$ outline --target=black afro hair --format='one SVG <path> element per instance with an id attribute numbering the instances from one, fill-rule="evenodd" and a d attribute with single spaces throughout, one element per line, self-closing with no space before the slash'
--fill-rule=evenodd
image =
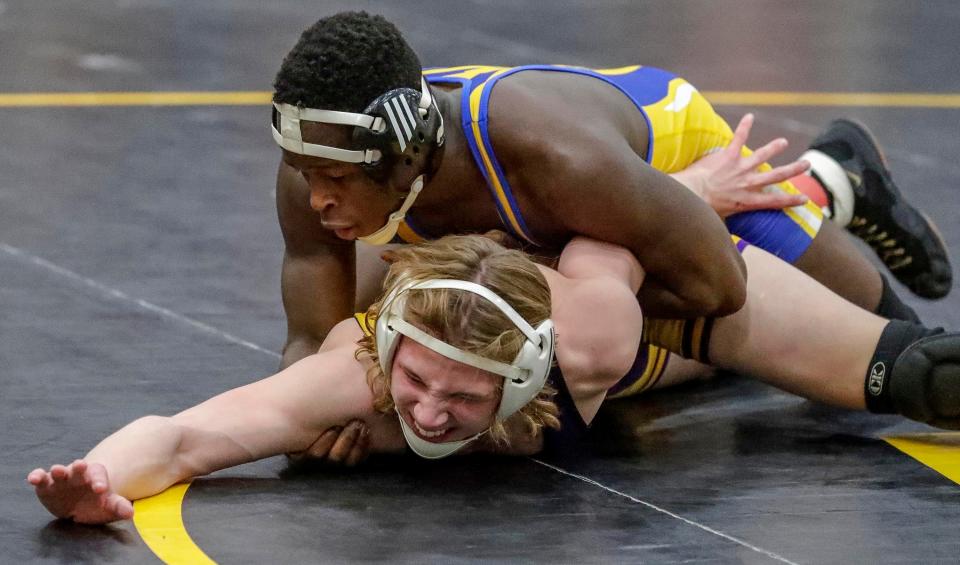
<path id="1" fill-rule="evenodd" d="M 353 112 L 361 112 L 375 99 L 387 91 L 401 87 L 420 89 L 421 66 L 418 58 L 394 25 L 381 16 L 360 12 L 343 12 L 322 19 L 306 30 L 284 60 L 274 82 L 274 102 L 306 107 Z"/>

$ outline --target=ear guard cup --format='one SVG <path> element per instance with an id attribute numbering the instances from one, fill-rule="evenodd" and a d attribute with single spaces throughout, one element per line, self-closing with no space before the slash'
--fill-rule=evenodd
<path id="1" fill-rule="evenodd" d="M 353 140 L 354 146 L 379 150 L 381 156 L 379 160 L 361 165 L 369 176 L 377 182 L 387 183 L 394 187 L 408 187 L 415 177 L 426 171 L 434 148 L 438 145 L 438 135 L 442 121 L 436 105 L 432 103 L 425 109 L 419 108 L 421 93 L 411 88 L 400 88 L 389 91 L 377 98 L 364 110 L 364 114 L 382 118 L 384 127 L 381 131 L 358 127 L 354 129 Z"/>
<path id="2" fill-rule="evenodd" d="M 517 412 L 537 396 L 546 383 L 552 364 L 554 355 L 555 329 L 552 320 L 548 319 L 540 324 L 534 331 L 540 338 L 540 345 L 529 340 L 525 343 L 512 364 L 517 367 L 529 369 L 529 376 L 526 380 L 512 379 L 505 379 L 501 402 L 496 416 L 498 420 L 502 421 Z"/>

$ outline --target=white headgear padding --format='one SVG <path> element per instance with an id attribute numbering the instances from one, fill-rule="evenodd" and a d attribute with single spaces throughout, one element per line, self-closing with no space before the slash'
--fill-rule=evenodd
<path id="1" fill-rule="evenodd" d="M 497 421 L 503 421 L 534 399 L 542 389 L 549 375 L 554 355 L 555 332 L 552 320 L 547 319 L 534 328 L 527 322 L 502 298 L 488 288 L 473 282 L 449 279 L 433 279 L 411 284 L 394 291 L 384 300 L 376 325 L 376 340 L 380 365 L 385 375 L 390 375 L 400 336 L 405 336 L 448 358 L 504 377 L 502 397 L 495 417 Z M 403 315 L 406 299 L 405 294 L 411 290 L 450 289 L 466 291 L 480 296 L 497 306 L 525 336 L 525 342 L 512 362 L 507 364 L 464 351 L 436 338 L 404 320 Z M 408 443 L 415 452 L 424 457 L 435 458 L 449 455 L 481 435 L 456 442 L 436 443 L 426 441 L 410 430 L 401 417 L 402 428 Z"/>
<path id="2" fill-rule="evenodd" d="M 372 164 L 382 157 L 381 151 L 375 148 L 351 150 L 330 146 L 303 142 L 300 122 L 305 121 L 362 128 L 377 133 L 383 133 L 387 128 L 387 120 L 382 117 L 369 114 L 309 108 L 290 104 L 273 102 L 274 109 L 271 130 L 275 142 L 284 149 L 300 155 L 324 158 L 345 162 Z M 388 117 L 398 141 L 404 150 L 411 139 L 416 120 L 404 98 L 398 96 L 389 107 Z M 421 79 L 421 90 L 417 107 L 421 121 L 435 104 L 425 79 Z M 443 137 L 442 117 L 437 137 L 442 141 Z"/>

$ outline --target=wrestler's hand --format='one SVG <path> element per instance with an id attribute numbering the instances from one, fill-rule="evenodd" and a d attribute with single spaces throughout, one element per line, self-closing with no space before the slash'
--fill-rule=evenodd
<path id="1" fill-rule="evenodd" d="M 753 114 L 747 114 L 740 120 L 730 144 L 723 149 L 702 158 L 683 170 L 670 175 L 689 188 L 704 200 L 722 217 L 741 212 L 760 209 L 780 209 L 804 204 L 807 200 L 806 195 L 792 195 L 779 192 L 764 192 L 764 187 L 789 179 L 806 171 L 810 165 L 808 161 L 797 161 L 763 172 L 756 170 L 760 165 L 781 154 L 788 146 L 786 138 L 778 138 L 768 143 L 748 156 L 742 156 L 741 151 L 748 139 L 754 119 Z"/>
<path id="2" fill-rule="evenodd" d="M 30 472 L 27 478 L 28 483 L 34 486 L 37 497 L 47 510 L 59 518 L 68 518 L 82 524 L 100 524 L 132 518 L 134 512 L 132 502 L 111 491 L 106 468 L 98 463 L 88 463 L 83 460 L 77 460 L 67 466 L 59 465 L 52 466 L 49 471 L 39 468 Z"/>
<path id="3" fill-rule="evenodd" d="M 344 427 L 331 428 L 322 433 L 316 441 L 304 451 L 288 454 L 289 459 L 293 462 L 315 461 L 350 467 L 356 466 L 365 460 L 369 455 L 369 429 L 363 421 L 357 420 L 352 420 Z"/>

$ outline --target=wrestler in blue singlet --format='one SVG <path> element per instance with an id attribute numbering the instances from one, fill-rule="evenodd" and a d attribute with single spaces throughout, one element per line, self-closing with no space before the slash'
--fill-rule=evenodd
<path id="1" fill-rule="evenodd" d="M 595 70 L 578 67 L 554 65 L 530 65 L 518 67 L 466 66 L 424 70 L 424 77 L 432 84 L 457 84 L 462 88 L 461 101 L 462 128 L 475 160 L 486 179 L 505 228 L 516 237 L 535 245 L 537 241 L 527 226 L 490 141 L 487 116 L 490 97 L 497 82 L 516 73 L 527 71 L 563 72 L 596 78 L 615 87 L 634 103 L 647 122 L 649 135 L 647 155 L 641 156 L 655 168 L 667 174 L 682 170 L 700 158 L 729 144 L 733 136 L 732 130 L 698 91 L 687 81 L 661 69 L 640 66 Z M 823 213 L 813 202 L 783 210 L 763 210 L 732 215 L 727 220 L 728 229 L 745 240 L 791 263 L 803 254 L 820 228 Z M 418 233 L 413 219 L 400 234 L 408 241 L 424 238 L 426 234 Z M 767 188 L 794 194 L 800 192 L 787 181 Z M 760 169 L 769 170 L 769 165 L 765 164 Z"/>

